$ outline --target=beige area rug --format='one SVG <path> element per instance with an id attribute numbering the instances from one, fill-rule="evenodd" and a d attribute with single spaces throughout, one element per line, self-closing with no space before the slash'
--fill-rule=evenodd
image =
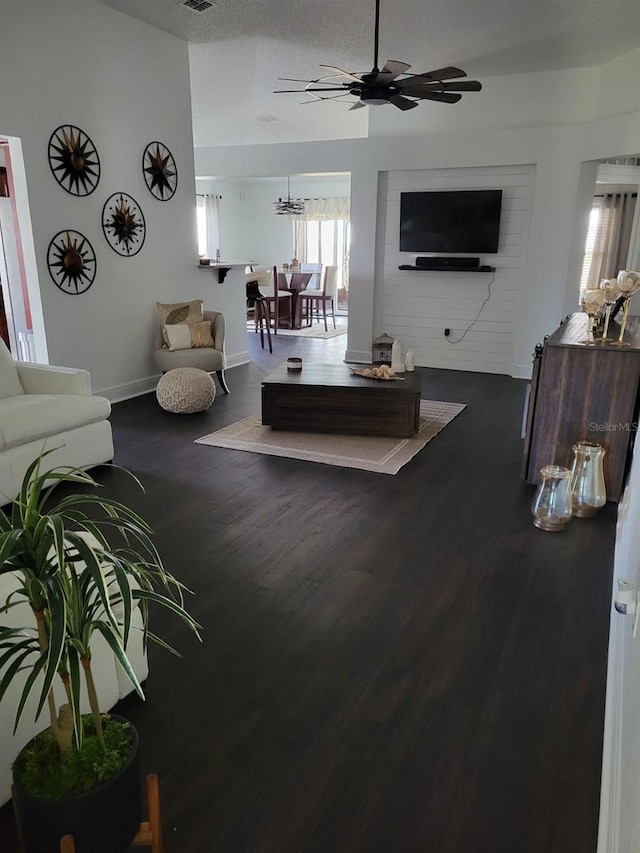
<path id="1" fill-rule="evenodd" d="M 276 431 L 261 424 L 261 414 L 258 413 L 199 439 L 194 443 L 309 461 L 394 475 L 433 438 L 465 408 L 464 404 L 422 400 L 420 404 L 420 425 L 418 434 L 408 439 Z"/>
<path id="2" fill-rule="evenodd" d="M 278 329 L 278 335 L 291 336 L 299 336 L 309 338 L 328 339 L 347 334 L 347 329 L 346 325 L 337 324 L 337 328 L 333 329 L 330 319 L 328 322 L 328 330 L 325 332 L 323 323 L 315 323 L 309 327 L 304 327 L 300 329 Z"/>

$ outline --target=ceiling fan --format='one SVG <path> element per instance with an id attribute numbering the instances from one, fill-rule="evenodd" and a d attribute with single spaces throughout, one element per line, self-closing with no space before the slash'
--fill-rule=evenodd
<path id="1" fill-rule="evenodd" d="M 359 76 L 330 65 L 319 66 L 332 72 L 331 76 L 308 81 L 291 78 L 278 78 L 307 84 L 303 90 L 278 90 L 274 93 L 306 92 L 312 95 L 312 101 L 301 102 L 308 103 L 319 100 L 341 99 L 345 96 L 354 96 L 358 99 L 350 109 L 356 109 L 366 106 L 390 103 L 402 110 L 408 110 L 418 106 L 418 100 L 429 100 L 452 104 L 458 102 L 462 98 L 461 92 L 482 90 L 481 83 L 477 81 L 447 82 L 467 75 L 464 71 L 455 67 L 447 67 L 420 74 L 408 74 L 409 64 L 388 59 L 382 69 L 378 68 L 380 0 L 376 0 L 375 7 L 374 63 L 372 71 Z M 345 78 L 338 82 L 330 82 L 336 78 Z"/>

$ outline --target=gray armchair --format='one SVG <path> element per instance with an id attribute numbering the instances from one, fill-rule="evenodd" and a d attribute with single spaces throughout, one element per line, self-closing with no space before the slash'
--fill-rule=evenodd
<path id="1" fill-rule="evenodd" d="M 175 368 L 184 367 L 195 367 L 210 373 L 215 372 L 221 387 L 225 395 L 229 393 L 224 374 L 226 359 L 224 348 L 225 330 L 225 322 L 223 314 L 215 311 L 204 310 L 204 320 L 211 322 L 214 347 L 200 347 L 188 349 L 181 349 L 170 351 L 164 344 L 160 327 L 156 339 L 155 359 L 157 365 L 163 373 Z"/>

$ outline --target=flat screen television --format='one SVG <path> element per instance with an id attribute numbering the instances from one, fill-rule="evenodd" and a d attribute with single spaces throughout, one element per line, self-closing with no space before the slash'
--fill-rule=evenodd
<path id="1" fill-rule="evenodd" d="M 469 253 L 483 254 L 497 252 L 498 247 L 502 194 L 502 190 L 466 190 L 462 191 L 442 191 L 402 192 L 400 207 L 400 251 L 411 252 L 425 252 L 446 254 Z"/>

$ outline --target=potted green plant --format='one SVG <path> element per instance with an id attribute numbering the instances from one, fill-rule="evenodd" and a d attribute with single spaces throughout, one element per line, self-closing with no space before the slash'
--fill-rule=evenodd
<path id="1" fill-rule="evenodd" d="M 6 514 L 0 511 L 0 575 L 12 572 L 17 579 L 14 591 L 0 605 L 0 703 L 12 695 L 16 700 L 15 723 L 16 728 L 29 702 L 36 698 L 36 717 L 47 708 L 50 727 L 29 741 L 13 764 L 14 799 L 28 853 L 57 851 L 60 838 L 67 833 L 74 835 L 77 853 L 116 853 L 127 848 L 140 822 L 140 784 L 137 763 L 137 735 L 127 720 L 100 713 L 92 663 L 91 644 L 95 634 L 100 634 L 138 694 L 145 697 L 126 652 L 136 605 L 140 611 L 144 645 L 149 638 L 174 651 L 148 629 L 149 605 L 166 608 L 176 614 L 197 636 L 199 627 L 183 606 L 183 587 L 165 568 L 152 540 L 150 526 L 126 505 L 91 491 L 100 486 L 90 474 L 78 468 L 42 469 L 48 450 L 28 468 L 19 494 Z M 56 502 L 52 490 L 61 480 L 92 487 L 89 491 L 64 496 Z M 28 614 L 27 603 L 33 617 L 31 624 L 13 628 L 18 606 Z M 57 703 L 53 686 L 60 681 L 66 701 Z M 81 712 L 83 697 L 88 697 L 89 715 Z"/>

